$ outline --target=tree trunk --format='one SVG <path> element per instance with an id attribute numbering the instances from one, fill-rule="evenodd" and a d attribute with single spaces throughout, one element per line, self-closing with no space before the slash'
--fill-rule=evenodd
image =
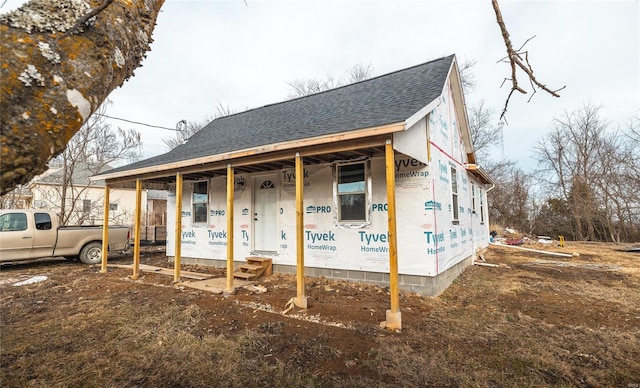
<path id="1" fill-rule="evenodd" d="M 82 0 L 32 0 L 19 9 L 0 17 L 0 78 L 1 164 L 0 195 L 7 193 L 19 184 L 23 184 L 44 171 L 49 160 L 63 151 L 68 141 L 111 92 L 132 76 L 150 48 L 151 38 L 157 17 L 164 0 L 116 0 L 85 23 L 75 24 L 104 2 L 89 0 L 90 5 Z"/>

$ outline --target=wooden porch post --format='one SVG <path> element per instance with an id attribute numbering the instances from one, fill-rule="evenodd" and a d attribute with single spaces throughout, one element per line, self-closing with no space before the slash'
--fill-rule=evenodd
<path id="1" fill-rule="evenodd" d="M 140 250 L 140 239 L 141 205 L 141 200 L 142 184 L 139 178 L 136 181 L 136 206 L 134 224 L 134 245 L 133 268 L 133 272 L 131 278 L 135 280 L 139 279 Z"/>
<path id="2" fill-rule="evenodd" d="M 226 208 L 227 216 L 227 280 L 226 291 L 230 293 L 233 289 L 233 273 L 234 269 L 233 267 L 234 257 L 234 234 L 233 232 L 234 224 L 234 169 L 229 163 L 227 169 L 227 210 Z"/>
<path id="3" fill-rule="evenodd" d="M 399 307 L 398 270 L 397 247 L 396 208 L 395 195 L 395 178 L 394 151 L 390 138 L 385 145 L 385 164 L 387 191 L 388 213 L 389 252 L 390 299 L 391 309 L 386 311 L 386 321 L 383 323 L 385 328 L 392 330 L 401 329 L 401 313 Z"/>
<path id="4" fill-rule="evenodd" d="M 182 204 L 183 182 L 183 178 L 181 172 L 176 172 L 176 198 L 175 229 L 174 242 L 175 240 L 174 255 L 174 283 L 180 282 L 181 254 L 181 236 L 182 222 L 181 224 L 182 216 Z"/>
<path id="5" fill-rule="evenodd" d="M 294 305 L 300 308 L 307 309 L 307 297 L 305 296 L 304 283 L 304 226 L 303 197 L 304 177 L 303 162 L 299 153 L 296 153 L 295 160 L 295 172 L 296 194 L 296 239 L 297 261 L 296 267 L 297 287 L 297 296 L 294 300 Z"/>
<path id="6" fill-rule="evenodd" d="M 108 239 L 109 235 L 108 231 L 109 219 L 109 204 L 110 200 L 109 198 L 110 190 L 107 183 L 105 185 L 104 198 L 103 221 L 102 247 L 102 257 L 101 268 L 100 273 L 107 273 L 108 248 Z"/>

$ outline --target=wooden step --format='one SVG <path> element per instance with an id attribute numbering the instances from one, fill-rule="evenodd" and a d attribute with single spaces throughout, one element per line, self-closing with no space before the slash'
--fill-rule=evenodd
<path id="1" fill-rule="evenodd" d="M 247 257 L 246 259 L 247 263 L 252 263 L 261 264 L 267 262 L 271 262 L 272 260 L 271 258 L 257 257 Z"/>
<path id="2" fill-rule="evenodd" d="M 243 269 L 249 271 L 256 271 L 261 269 L 264 268 L 262 265 L 244 264 L 240 265 L 239 267 L 242 271 Z"/>
<path id="3" fill-rule="evenodd" d="M 247 280 L 253 280 L 256 278 L 256 274 L 247 272 L 234 272 L 234 277 L 237 278 L 241 278 Z"/>
<path id="4" fill-rule="evenodd" d="M 272 274 L 272 258 L 254 257 L 247 257 L 246 259 L 247 263 L 239 266 L 238 269 L 239 271 L 234 272 L 234 277 L 249 280 L 253 280 L 257 279 L 264 274 L 268 276 Z"/>
<path id="5" fill-rule="evenodd" d="M 250 257 L 246 257 L 247 262 L 248 261 L 250 260 L 261 261 L 270 261 L 273 259 L 268 257 L 254 256 L 248 256 Z"/>

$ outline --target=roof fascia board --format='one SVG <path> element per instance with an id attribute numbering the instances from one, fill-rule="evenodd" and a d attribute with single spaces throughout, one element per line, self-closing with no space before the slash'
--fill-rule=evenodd
<path id="1" fill-rule="evenodd" d="M 479 166 L 475 164 L 467 164 L 466 166 L 465 164 L 465 169 L 471 173 L 473 175 L 477 177 L 481 180 L 482 183 L 490 184 L 494 184 L 495 183 L 484 169 Z"/>
<path id="2" fill-rule="evenodd" d="M 471 135 L 465 100 L 459 73 L 457 61 L 455 57 L 449 70 L 448 78 L 450 79 L 455 107 L 455 114 L 456 114 L 463 139 L 464 144 L 469 163 L 475 163 L 475 153 L 471 139 Z"/>
<path id="3" fill-rule="evenodd" d="M 377 137 L 405 130 L 405 124 L 402 122 L 368 128 L 325 136 L 294 141 L 277 143 L 259 147 L 193 159 L 161 165 L 157 165 L 124 172 L 99 175 L 91 177 L 92 181 L 101 179 L 110 182 L 124 181 L 139 178 L 151 179 L 170 176 L 179 171 L 185 173 L 192 173 L 210 170 L 216 164 L 222 163 L 225 167 L 228 163 L 233 166 L 246 165 L 246 163 L 234 163 L 230 160 L 255 156 L 257 157 L 270 153 L 295 149 L 299 151 L 303 148 L 317 146 L 328 146 L 327 151 L 322 153 L 338 152 L 343 149 L 338 143 L 347 141 Z M 352 149 L 367 143 L 360 141 L 355 144 L 349 145 L 347 149 Z M 308 151 L 300 154 L 310 156 L 314 151 Z M 256 159 L 247 163 L 260 163 Z M 274 159 L 267 155 L 265 159 Z"/>
<path id="4" fill-rule="evenodd" d="M 405 129 L 409 129 L 423 118 L 438 106 L 439 106 L 441 102 L 442 90 L 440 95 L 436 97 L 433 101 L 421 109 L 406 120 L 405 121 Z"/>

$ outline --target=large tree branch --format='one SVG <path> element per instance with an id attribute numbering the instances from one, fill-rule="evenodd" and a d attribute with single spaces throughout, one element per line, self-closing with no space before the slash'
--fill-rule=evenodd
<path id="1" fill-rule="evenodd" d="M 64 38 L 81 29 L 90 19 L 98 14 L 111 4 L 115 0 L 105 0 L 101 5 L 93 9 L 83 16 L 77 20 L 73 27 L 66 31 L 60 38 Z"/>
<path id="2" fill-rule="evenodd" d="M 17 185 L 25 183 L 45 170 L 47 162 L 62 151 L 70 139 L 112 91 L 130 77 L 146 56 L 157 17 L 164 0 L 138 0 L 92 1 L 89 9 L 77 8 L 85 2 L 65 0 L 32 0 L 17 10 L 0 17 L 0 110 L 1 130 L 0 194 L 5 194 Z"/>
<path id="3" fill-rule="evenodd" d="M 537 80 L 535 76 L 532 68 L 529 62 L 527 51 L 522 51 L 524 47 L 533 37 L 526 40 L 524 44 L 517 50 L 514 49 L 507 29 L 498 4 L 498 0 L 492 0 L 492 4 L 496 15 L 497 22 L 500 28 L 507 52 L 507 56 L 498 61 L 509 63 L 511 70 L 511 78 L 506 78 L 505 81 L 511 81 L 511 87 L 501 114 L 500 119 L 506 119 L 506 114 L 509 102 L 514 92 L 519 92 L 527 95 L 527 91 L 518 84 L 517 73 L 518 69 L 524 71 L 528 77 L 533 91 L 533 95 L 529 98 L 529 102 L 536 92 L 536 87 L 543 90 L 551 95 L 555 97 L 561 97 L 557 92 L 565 88 L 565 86 L 559 89 L 553 90 Z"/>

